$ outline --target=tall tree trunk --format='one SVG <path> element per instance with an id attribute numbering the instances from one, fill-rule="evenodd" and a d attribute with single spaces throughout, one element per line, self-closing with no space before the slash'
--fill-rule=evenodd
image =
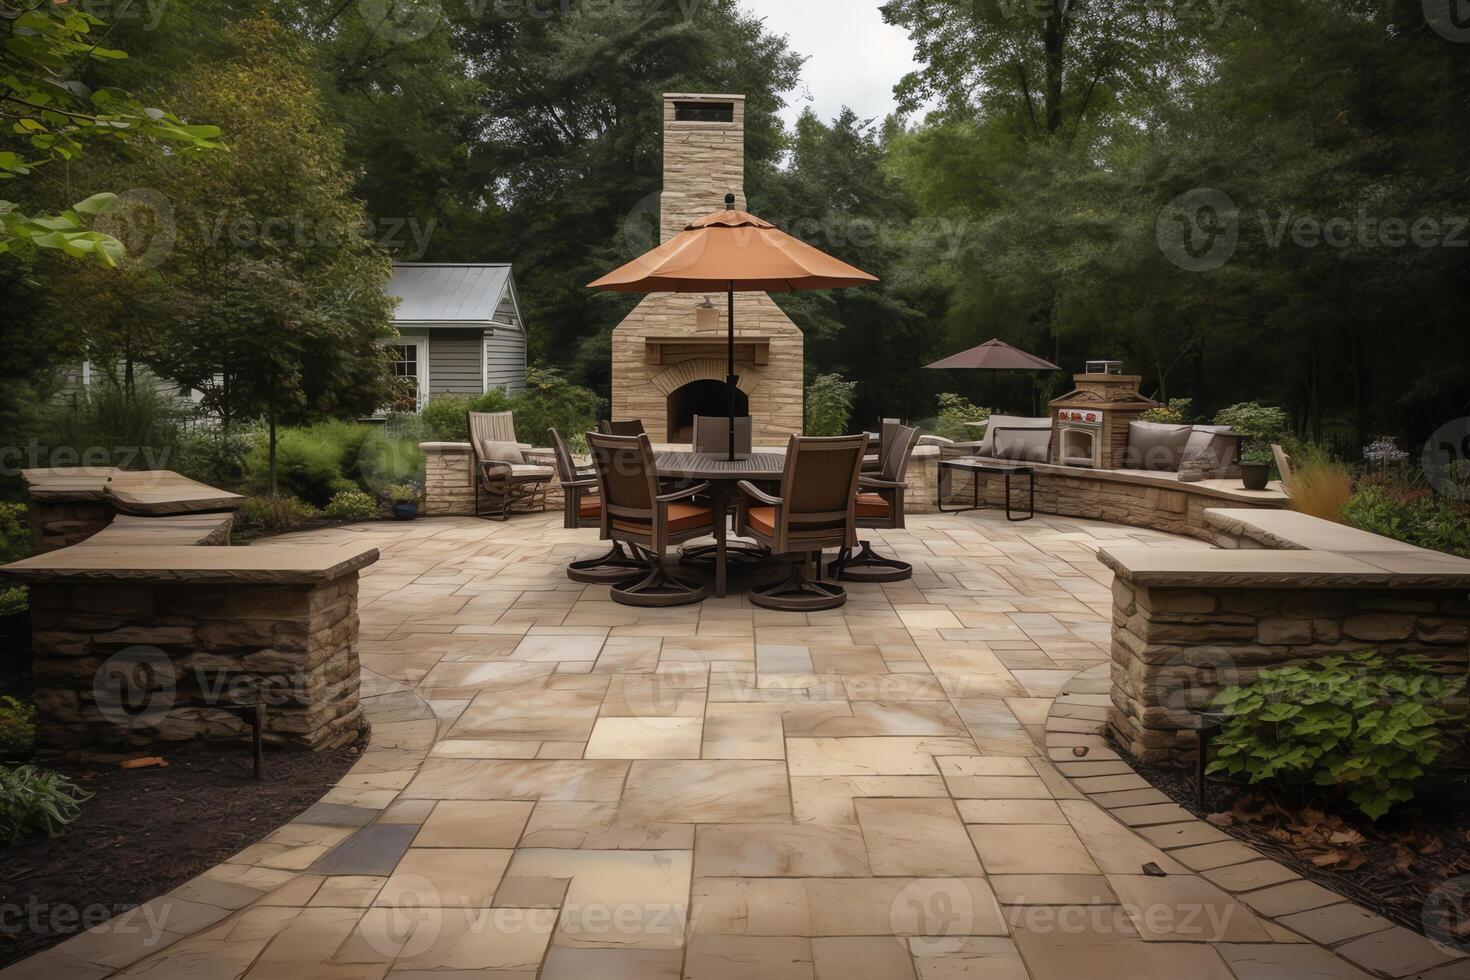
<path id="1" fill-rule="evenodd" d="M 1066 26 L 1060 2 L 1046 19 L 1043 31 L 1043 41 L 1045 52 L 1045 86 L 1044 99 L 1046 122 L 1046 133 L 1051 134 L 1057 132 L 1062 125 L 1062 100 L 1063 92 L 1065 32 Z"/>

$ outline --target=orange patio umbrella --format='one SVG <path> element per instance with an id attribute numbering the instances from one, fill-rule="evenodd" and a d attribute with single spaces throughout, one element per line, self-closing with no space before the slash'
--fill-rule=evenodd
<path id="1" fill-rule="evenodd" d="M 730 426 L 729 459 L 735 459 L 734 420 L 738 379 L 734 365 L 734 295 L 735 291 L 774 292 L 836 288 L 877 282 L 876 278 L 784 233 L 774 225 L 747 212 L 735 210 L 735 194 L 726 194 L 725 209 L 694 221 L 679 234 L 631 262 L 589 284 L 589 288 L 608 291 L 641 292 L 708 293 L 724 288 L 728 296 L 727 384 Z"/>

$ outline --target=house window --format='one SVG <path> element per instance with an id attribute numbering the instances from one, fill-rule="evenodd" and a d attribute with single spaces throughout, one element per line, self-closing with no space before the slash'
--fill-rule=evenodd
<path id="1" fill-rule="evenodd" d="M 393 343 L 386 346 L 393 357 L 392 371 L 395 379 L 402 379 L 406 389 L 403 408 L 414 411 L 422 405 L 424 397 L 422 344 L 417 343 Z"/>

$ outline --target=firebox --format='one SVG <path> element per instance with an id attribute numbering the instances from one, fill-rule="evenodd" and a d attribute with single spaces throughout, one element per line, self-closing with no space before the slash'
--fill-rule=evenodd
<path id="1" fill-rule="evenodd" d="M 1058 417 L 1059 439 L 1059 462 L 1065 465 L 1097 467 L 1102 466 L 1102 436 L 1104 425 L 1104 414 L 1099 411 L 1074 410 L 1059 410 Z"/>
<path id="2" fill-rule="evenodd" d="M 667 396 L 667 441 L 674 443 L 687 443 L 693 440 L 693 420 L 695 415 L 724 417 L 728 416 L 728 390 L 724 382 L 711 379 L 701 379 L 686 384 L 676 389 Z M 749 400 L 745 392 L 736 390 L 735 416 L 749 415 Z"/>

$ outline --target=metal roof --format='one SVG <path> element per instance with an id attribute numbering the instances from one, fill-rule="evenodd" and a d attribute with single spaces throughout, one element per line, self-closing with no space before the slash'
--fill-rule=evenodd
<path id="1" fill-rule="evenodd" d="M 395 263 L 392 277 L 386 289 L 387 294 L 401 299 L 393 318 L 398 322 L 460 322 L 483 323 L 491 321 L 511 278 L 511 264 L 441 264 Z"/>

